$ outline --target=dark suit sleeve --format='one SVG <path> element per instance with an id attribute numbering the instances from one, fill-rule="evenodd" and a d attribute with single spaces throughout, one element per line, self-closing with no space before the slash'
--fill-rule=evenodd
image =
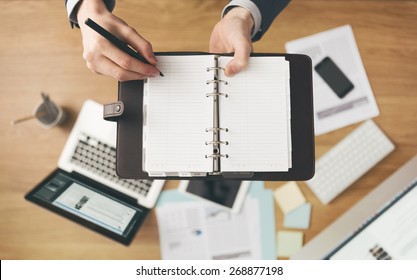
<path id="1" fill-rule="evenodd" d="M 261 27 L 260 29 L 255 35 L 252 39 L 252 41 L 256 41 L 259 40 L 268 29 L 278 14 L 287 6 L 290 1 L 291 0 L 251 0 L 258 8 L 261 14 L 262 18 Z"/>
<path id="2" fill-rule="evenodd" d="M 69 20 L 72 28 L 75 26 L 79 28 L 76 16 L 76 11 L 78 10 L 78 6 L 81 4 L 82 0 L 74 0 L 69 2 L 71 3 L 68 3 L 68 0 L 64 0 L 65 6 L 67 10 Z M 115 3 L 116 0 L 103 0 L 103 1 L 107 8 L 110 12 L 114 9 Z M 69 8 L 68 6 L 69 4 Z"/>

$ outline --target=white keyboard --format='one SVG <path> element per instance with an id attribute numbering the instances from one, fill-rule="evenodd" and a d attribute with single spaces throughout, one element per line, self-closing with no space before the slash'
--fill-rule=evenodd
<path id="1" fill-rule="evenodd" d="M 379 162 L 387 155 L 394 150 L 394 145 L 378 127 L 372 120 L 368 120 L 347 136 L 316 162 L 315 176 L 306 183 L 319 199 L 322 203 L 327 204 Z"/>

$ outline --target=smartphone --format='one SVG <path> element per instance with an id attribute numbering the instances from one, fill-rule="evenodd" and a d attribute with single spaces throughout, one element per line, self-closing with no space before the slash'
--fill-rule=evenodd
<path id="1" fill-rule="evenodd" d="M 340 99 L 344 97 L 355 87 L 352 83 L 347 77 L 334 62 L 331 58 L 325 57 L 321 62 L 317 64 L 314 68 L 321 77 L 329 86 Z"/>
<path id="2" fill-rule="evenodd" d="M 239 213 L 246 195 L 250 182 L 251 181 L 228 181 L 216 180 L 212 181 L 196 180 L 186 181 L 188 180 L 182 180 L 178 188 L 180 192 L 193 196 L 195 198 L 201 199 L 211 204 L 222 208 L 232 213 Z"/>

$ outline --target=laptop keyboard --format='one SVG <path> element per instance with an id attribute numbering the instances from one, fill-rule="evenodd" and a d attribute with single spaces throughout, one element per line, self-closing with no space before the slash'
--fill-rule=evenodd
<path id="1" fill-rule="evenodd" d="M 141 180 L 123 179 L 117 176 L 115 169 L 116 153 L 116 149 L 113 147 L 101 142 L 97 139 L 86 134 L 82 133 L 79 138 L 79 140 L 71 160 L 72 163 L 81 167 L 105 179 L 113 182 L 122 187 L 141 195 L 146 196 L 152 184 L 152 180 Z"/>

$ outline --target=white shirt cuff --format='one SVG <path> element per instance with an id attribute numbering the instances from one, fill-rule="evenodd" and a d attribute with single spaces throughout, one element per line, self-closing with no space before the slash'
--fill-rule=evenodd
<path id="1" fill-rule="evenodd" d="M 254 25 L 251 36 L 253 38 L 258 31 L 259 31 L 261 27 L 262 17 L 258 7 L 252 1 L 248 0 L 233 0 L 223 9 L 221 17 L 222 19 L 229 7 L 234 6 L 239 6 L 247 9 L 252 15 L 254 21 Z"/>
<path id="2" fill-rule="evenodd" d="M 69 20 L 76 23 L 77 22 L 76 15 L 74 15 L 72 14 L 74 9 L 79 2 L 83 0 L 68 0 L 66 3 L 66 7 Z"/>

